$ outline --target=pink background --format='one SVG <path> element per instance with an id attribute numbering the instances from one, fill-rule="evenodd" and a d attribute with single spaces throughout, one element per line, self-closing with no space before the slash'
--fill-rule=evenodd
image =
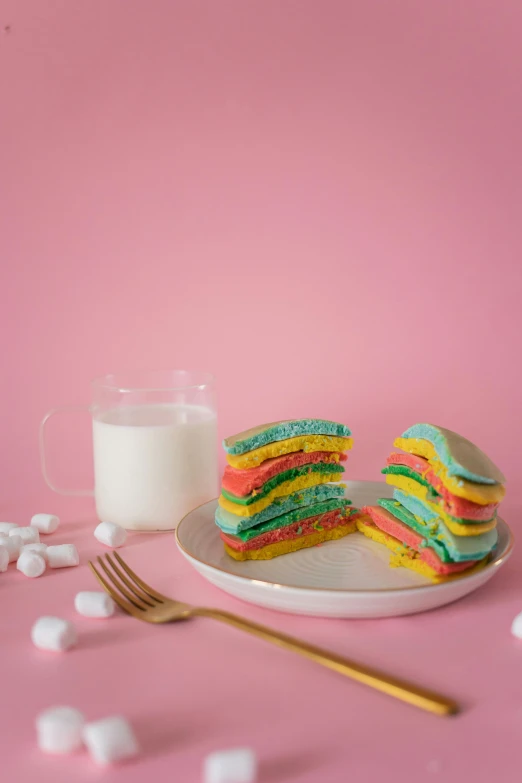
<path id="1" fill-rule="evenodd" d="M 221 432 L 228 434 L 259 421 L 310 414 L 344 420 L 357 440 L 350 469 L 353 478 L 376 478 L 393 436 L 413 422 L 424 419 L 454 428 L 478 442 L 504 468 L 511 482 L 520 474 L 520 374 L 521 296 L 522 113 L 520 99 L 522 7 L 518 0 L 442 0 L 436 2 L 234 2 L 94 0 L 90 2 L 3 0 L 0 10 L 0 130 L 3 382 L 2 478 L 18 500 L 41 483 L 36 445 L 38 421 L 47 408 L 61 403 L 88 402 L 88 381 L 99 374 L 134 367 L 196 367 L 215 370 L 219 379 Z"/>
<path id="2" fill-rule="evenodd" d="M 83 564 L 92 551 L 90 502 L 62 500 L 44 488 L 39 469 L 36 428 L 45 410 L 57 404 L 87 402 L 89 379 L 124 367 L 200 367 L 218 374 L 222 436 L 264 420 L 309 415 L 344 420 L 354 430 L 355 448 L 348 467 L 351 478 L 376 479 L 393 437 L 414 421 L 427 420 L 456 429 L 477 442 L 504 468 L 512 492 L 504 508 L 516 528 L 520 501 L 514 496 L 521 470 L 520 407 L 522 136 L 522 6 L 518 0 L 353 1 L 109 0 L 3 0 L 0 6 L 0 209 L 2 385 L 1 516 L 21 521 L 42 506 L 61 512 L 84 545 Z M 303 742 L 312 747 L 309 776 L 291 773 L 302 780 L 344 780 L 347 769 L 370 781 L 408 762 L 410 732 L 419 728 L 410 780 L 431 779 L 427 761 L 447 752 L 445 780 L 459 780 L 478 751 L 474 780 L 490 779 L 506 741 L 515 755 L 521 723 L 520 693 L 511 695 L 511 676 L 519 682 L 522 652 L 509 637 L 509 620 L 520 607 L 519 561 L 513 560 L 488 591 L 427 617 L 351 624 L 286 618 L 241 605 L 206 586 L 177 559 L 184 597 L 217 603 L 419 679 L 483 706 L 460 724 L 438 723 L 296 663 L 271 650 L 259 660 L 291 700 L 275 722 L 262 675 L 245 668 L 245 656 L 261 654 L 257 643 L 213 627 L 170 630 L 173 669 L 192 660 L 194 649 L 219 646 L 230 671 L 240 671 L 251 689 L 250 734 L 233 710 L 246 709 L 240 695 L 194 667 L 188 681 L 204 690 L 195 700 L 189 688 L 179 698 L 174 674 L 169 700 L 158 703 L 182 733 L 167 767 L 195 779 L 202 751 L 216 743 L 259 741 L 270 763 L 287 746 L 291 763 Z M 8 621 L 21 682 L 32 682 L 25 701 L 9 719 L 10 743 L 21 737 L 26 779 L 58 779 L 56 765 L 29 756 L 33 713 L 97 667 L 104 684 L 126 651 L 133 666 L 120 710 L 130 709 L 140 686 L 154 693 L 145 675 L 156 637 L 152 631 L 102 645 L 109 659 L 96 657 L 96 643 L 64 662 L 68 676 L 56 678 L 26 645 L 28 613 Z M 61 433 L 59 472 L 76 481 L 89 479 L 88 421 Z M 85 568 L 59 579 L 51 574 L 30 614 L 59 610 L 62 590 L 93 586 Z M 0 585 L 0 602 L 20 611 L 38 591 L 12 573 Z M 152 555 L 167 557 L 157 540 L 136 548 L 136 565 L 150 573 Z M 321 711 L 302 730 L 281 734 L 314 700 Z M 371 751 L 372 731 L 386 732 L 395 727 L 377 758 Z M 490 666 L 470 671 L 476 647 L 489 653 Z M 231 723 L 230 735 L 211 734 L 220 716 Z M 109 710 L 123 684 L 102 690 Z M 320 733 L 330 714 L 344 730 Z M 450 751 L 457 725 L 462 759 Z M 151 748 L 151 772 L 166 759 Z M 510 783 L 513 767 L 505 766 L 496 777 Z M 111 626 L 131 633 L 124 617 Z M 37 689 L 37 671 L 52 688 Z M 188 751 L 182 742 L 186 710 Z"/>

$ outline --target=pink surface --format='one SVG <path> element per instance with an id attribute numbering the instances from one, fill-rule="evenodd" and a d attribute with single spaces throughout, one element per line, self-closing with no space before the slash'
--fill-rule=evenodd
<path id="1" fill-rule="evenodd" d="M 2 778 L 20 783 L 82 783 L 96 779 L 134 783 L 177 780 L 198 783 L 203 756 L 214 749 L 242 745 L 253 746 L 261 761 L 260 783 L 336 783 L 395 780 L 411 783 L 435 780 L 457 783 L 473 778 L 474 783 L 518 782 L 522 697 L 519 686 L 522 663 L 522 643 L 510 635 L 511 618 L 522 610 L 520 583 L 522 552 L 520 548 L 490 584 L 456 604 L 422 615 L 375 621 L 326 620 L 280 614 L 242 603 L 207 584 L 176 551 L 172 534 L 132 534 L 121 552 L 136 571 L 162 591 L 185 601 L 224 608 L 460 699 L 465 711 L 457 718 L 445 719 L 425 714 L 354 683 L 284 651 L 209 620 L 196 620 L 175 626 L 152 627 L 121 615 L 107 620 L 91 620 L 75 615 L 73 601 L 76 591 L 97 588 L 85 561 L 106 550 L 91 536 L 95 521 L 90 504 L 59 500 L 51 507 L 66 520 L 51 540 L 77 543 L 81 558 L 80 568 L 49 572 L 37 581 L 24 578 L 13 569 L 0 576 L 2 697 L 0 707 Z M 69 759 L 41 755 L 35 747 L 34 719 L 38 711 L 55 704 L 71 704 L 83 709 L 90 720 L 121 712 L 132 721 L 143 749 L 142 757 L 126 766 L 100 773 L 84 753 Z M 75 621 L 79 632 L 79 646 L 65 655 L 40 652 L 29 641 L 30 626 L 41 614 L 55 614 Z M 8 516 L 24 522 L 33 509 L 26 503 Z M 506 511 L 507 518 L 517 520 L 518 507 L 512 503 Z"/>
<path id="2" fill-rule="evenodd" d="M 348 422 L 356 437 L 347 475 L 376 480 L 394 436 L 416 421 L 431 420 L 476 441 L 508 475 L 508 497 L 501 510 L 517 531 L 520 504 L 516 487 L 522 468 L 520 401 L 522 134 L 520 103 L 522 4 L 514 0 L 441 0 L 437 3 L 268 0 L 181 0 L 3 1 L 0 7 L 0 268 L 2 363 L 1 517 L 25 521 L 37 510 L 58 510 L 70 526 L 59 539 L 78 541 L 84 559 L 94 551 L 92 506 L 57 498 L 43 488 L 37 451 L 37 424 L 49 406 L 87 401 L 90 378 L 124 368 L 197 366 L 218 372 L 222 436 L 260 422 L 313 415 Z M 518 552 L 492 585 L 454 606 L 420 617 L 374 622 L 337 622 L 285 617 L 239 604 L 205 585 L 158 535 L 129 546 L 131 562 L 179 597 L 230 607 L 334 649 L 447 691 L 464 701 L 469 711 L 452 722 L 425 716 L 205 620 L 174 628 L 148 628 L 119 617 L 106 626 L 79 620 L 83 645 L 63 659 L 46 656 L 27 644 L 30 625 L 41 612 L 71 615 L 73 592 L 93 584 L 85 567 L 30 582 L 18 574 L 0 575 L 3 689 L 0 703 L 3 775 L 19 782 L 91 780 L 96 773 L 85 759 L 45 759 L 34 750 L 32 724 L 36 711 L 55 702 L 75 702 L 92 717 L 123 711 L 135 721 L 146 753 L 137 764 L 104 775 L 104 780 L 198 780 L 202 753 L 223 745 L 253 744 L 263 758 L 263 781 L 379 781 L 396 772 L 404 780 L 517 780 L 522 708 L 522 645 L 509 636 L 510 619 L 522 609 L 521 558 Z M 71 483 L 89 483 L 89 422 L 71 420 L 56 428 L 55 477 Z M 389 323 L 423 323 L 424 329 L 388 329 Z"/>
<path id="3" fill-rule="evenodd" d="M 514 482 L 521 473 L 519 340 L 522 324 L 522 238 L 520 230 L 522 175 L 519 75 L 522 68 L 522 4 L 517 0 L 475 0 L 471 14 L 468 0 L 439 0 L 433 3 L 338 0 L 179 0 L 68 0 L 3 0 L 0 9 L 0 209 L 3 375 L 2 479 L 15 499 L 41 484 L 35 434 L 41 415 L 55 404 L 89 402 L 87 384 L 92 377 L 126 368 L 198 367 L 218 373 L 222 437 L 262 422 L 313 415 L 349 423 L 355 438 L 349 472 L 354 479 L 376 479 L 395 436 L 414 422 L 428 420 L 457 431 L 479 444 Z M 430 329 L 389 330 L 398 317 Z M 54 472 L 72 471 L 74 460 L 64 458 Z M 74 440 L 67 444 L 79 461 L 82 450 Z M 88 471 L 90 453 L 79 467 Z"/>

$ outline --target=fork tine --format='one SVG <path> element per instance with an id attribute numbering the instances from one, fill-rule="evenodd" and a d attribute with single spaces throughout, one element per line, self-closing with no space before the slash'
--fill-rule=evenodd
<path id="1" fill-rule="evenodd" d="M 104 589 L 119 606 L 125 612 L 133 616 L 139 616 L 139 611 L 119 595 L 106 581 L 96 568 L 93 562 L 89 561 L 89 566 L 93 573 Z"/>
<path id="2" fill-rule="evenodd" d="M 112 559 L 110 554 L 106 554 L 105 559 L 119 578 L 132 592 L 138 599 L 150 607 L 154 607 L 156 605 L 146 593 L 136 588 L 120 569 Z"/>
<path id="3" fill-rule="evenodd" d="M 117 579 L 107 567 L 101 557 L 98 556 L 97 559 L 99 564 L 109 579 L 113 584 L 134 607 L 142 612 L 147 610 L 148 606 L 143 603 L 137 598 L 127 591 L 125 587 L 121 585 Z"/>
<path id="4" fill-rule="evenodd" d="M 169 601 L 167 597 L 156 591 L 146 583 L 129 567 L 118 553 L 114 550 L 113 554 L 115 558 L 131 579 L 149 596 L 161 602 Z"/>

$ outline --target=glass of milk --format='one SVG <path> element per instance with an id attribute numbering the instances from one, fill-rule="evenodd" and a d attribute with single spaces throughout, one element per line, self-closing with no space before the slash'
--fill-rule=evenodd
<path id="1" fill-rule="evenodd" d="M 216 497 L 218 492 L 217 423 L 214 378 L 210 374 L 184 371 L 144 371 L 107 375 L 91 383 L 92 402 L 88 408 L 67 407 L 54 409 L 47 414 L 41 424 L 40 437 L 43 476 L 50 488 L 63 494 L 94 494 L 97 515 L 101 521 L 109 521 L 132 530 L 172 530 L 190 510 Z M 48 478 L 45 454 L 45 437 L 47 421 L 56 414 L 75 412 L 88 409 L 92 417 L 94 468 L 94 490 L 70 490 L 58 488 Z"/>

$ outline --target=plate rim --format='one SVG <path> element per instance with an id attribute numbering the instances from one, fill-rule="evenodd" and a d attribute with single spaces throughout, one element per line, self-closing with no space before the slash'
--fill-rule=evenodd
<path id="1" fill-rule="evenodd" d="M 343 588 L 321 587 L 306 587 L 298 585 L 283 584 L 265 579 L 261 579 L 234 573 L 226 569 L 203 560 L 188 550 L 180 541 L 179 531 L 186 520 L 196 511 L 212 503 L 217 503 L 220 498 L 216 497 L 197 506 L 184 515 L 176 527 L 175 531 L 175 538 L 177 546 L 184 556 L 212 570 L 220 572 L 230 578 L 237 579 L 243 582 L 253 583 L 257 586 L 265 588 L 315 592 L 328 592 L 342 595 L 353 594 L 401 592 L 447 588 L 454 584 L 455 580 L 446 581 L 400 587 L 374 588 Z M 510 527 L 502 517 L 497 520 L 504 525 L 508 536 L 508 540 L 505 550 L 491 560 L 480 570 L 468 575 L 460 577 L 458 581 L 463 582 L 471 578 L 496 570 L 511 556 L 514 546 L 514 536 Z"/>

